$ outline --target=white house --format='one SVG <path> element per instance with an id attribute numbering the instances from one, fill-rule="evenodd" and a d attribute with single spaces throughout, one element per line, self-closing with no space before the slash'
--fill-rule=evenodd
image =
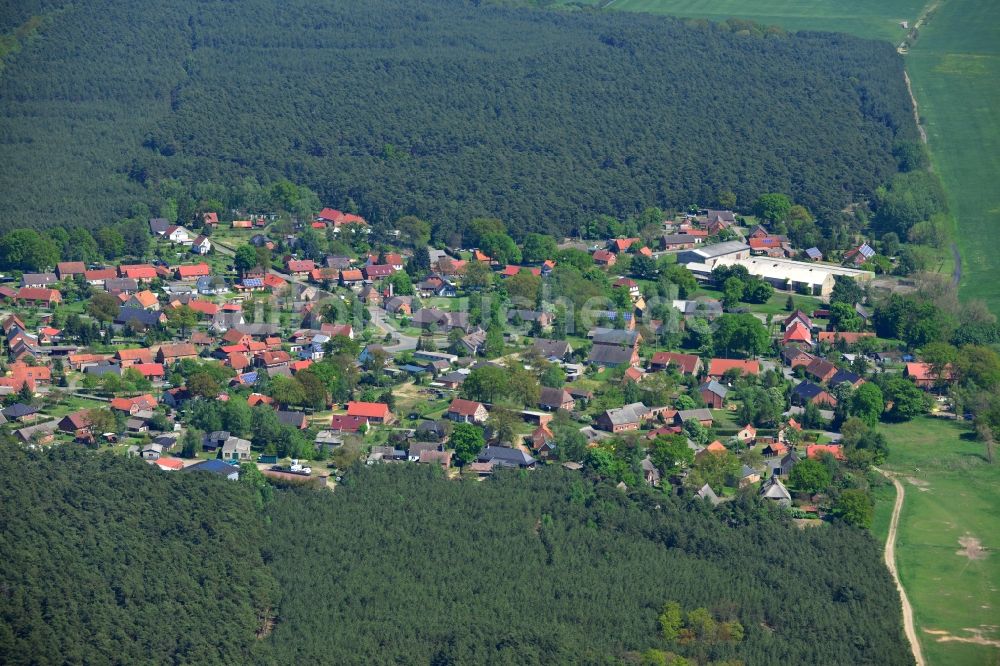
<path id="1" fill-rule="evenodd" d="M 185 245 L 190 245 L 192 242 L 192 235 L 184 226 L 170 226 L 163 236 L 173 243 Z"/>
<path id="2" fill-rule="evenodd" d="M 212 245 L 209 239 L 205 235 L 200 235 L 192 241 L 191 252 L 200 255 L 206 255 L 211 251 Z"/>

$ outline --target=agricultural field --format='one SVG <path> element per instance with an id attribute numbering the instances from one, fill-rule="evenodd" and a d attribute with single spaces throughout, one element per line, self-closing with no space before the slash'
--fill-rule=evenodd
<path id="1" fill-rule="evenodd" d="M 1000 527 L 1000 515 L 996 502 L 996 489 L 1000 484 L 1000 463 L 987 464 L 984 445 L 973 438 L 970 427 L 962 422 L 928 417 L 883 428 L 889 440 L 891 455 L 883 469 L 895 473 L 906 491 L 896 542 L 897 568 L 914 610 L 915 624 L 927 662 L 932 665 L 966 665 L 995 664 L 1000 657 Z M 890 491 L 876 508 L 876 537 L 884 539 L 888 520 L 885 516 L 895 496 Z"/>
<path id="2" fill-rule="evenodd" d="M 1000 310 L 1000 254 L 997 242 L 982 239 L 1000 238 L 994 231 L 1000 227 L 1000 86 L 995 85 L 1000 78 L 1000 4 L 994 0 L 890 0 L 875 2 L 859 0 L 618 0 L 579 3 L 612 9 L 718 20 L 737 17 L 794 30 L 838 31 L 899 44 L 906 35 L 899 22 L 914 23 L 925 11 L 928 15 L 915 44 L 906 55 L 906 64 L 920 112 L 921 124 L 927 133 L 932 162 L 947 189 L 950 207 L 956 219 L 954 236 L 962 256 L 961 290 L 964 297 L 985 299 L 995 312 Z M 945 261 L 939 270 L 951 272 L 951 262 Z"/>
<path id="3" fill-rule="evenodd" d="M 1000 87 L 997 83 L 1000 79 L 1000 4 L 992 0 L 945 0 L 929 18 L 916 44 L 905 58 L 931 150 L 932 163 L 948 191 L 950 206 L 957 220 L 956 239 L 964 262 L 961 285 L 962 296 L 985 299 L 994 312 L 1000 312 L 1000 261 L 998 257 L 1000 220 Z"/>

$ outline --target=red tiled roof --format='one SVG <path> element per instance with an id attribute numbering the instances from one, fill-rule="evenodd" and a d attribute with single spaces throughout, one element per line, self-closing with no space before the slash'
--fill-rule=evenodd
<path id="1" fill-rule="evenodd" d="M 16 294 L 16 299 L 20 300 L 31 301 L 58 302 L 62 300 L 61 294 L 58 290 L 45 288 L 33 287 L 21 287 Z"/>
<path id="2" fill-rule="evenodd" d="M 274 399 L 268 396 L 262 394 L 256 393 L 252 393 L 247 399 L 248 404 L 252 407 L 262 404 L 266 405 L 270 405 L 274 404 Z"/>
<path id="3" fill-rule="evenodd" d="M 361 269 L 349 269 L 347 270 L 342 270 L 340 273 L 340 279 L 345 282 L 356 281 L 360 281 L 364 279 Z"/>
<path id="4" fill-rule="evenodd" d="M 269 273 L 263 277 L 263 282 L 266 287 L 273 289 L 282 287 L 286 285 L 286 281 L 279 277 L 275 275 Z"/>
<path id="5" fill-rule="evenodd" d="M 358 432 L 360 428 L 368 423 L 367 418 L 362 416 L 342 415 L 332 415 L 330 426 L 332 430 L 347 432 Z"/>
<path id="6" fill-rule="evenodd" d="M 211 271 L 209 265 L 206 263 L 202 262 L 197 264 L 179 265 L 176 269 L 177 275 L 181 278 L 205 276 L 210 275 Z"/>
<path id="7" fill-rule="evenodd" d="M 93 281 L 113 279 L 119 276 L 116 270 L 112 268 L 87 270 L 84 274 L 86 280 Z"/>
<path id="8" fill-rule="evenodd" d="M 682 374 L 693 374 L 697 369 L 699 362 L 699 357 L 695 355 L 670 352 L 655 352 L 650 361 L 655 364 L 665 364 L 676 365 L 681 370 Z"/>
<path id="9" fill-rule="evenodd" d="M 483 406 L 482 403 L 458 398 L 454 398 L 447 411 L 449 412 L 468 417 L 474 416 L 479 407 Z"/>
<path id="10" fill-rule="evenodd" d="M 312 260 L 298 260 L 290 259 L 287 263 L 287 269 L 291 272 L 295 273 L 312 271 L 315 267 L 315 262 Z"/>
<path id="11" fill-rule="evenodd" d="M 86 272 L 86 266 L 84 262 L 59 262 L 57 265 L 57 272 L 60 276 L 80 274 Z"/>
<path id="12" fill-rule="evenodd" d="M 711 376 L 721 376 L 731 369 L 740 369 L 743 374 L 759 375 L 760 367 L 759 361 L 755 360 L 721 359 L 716 358 L 711 360 L 708 373 Z"/>
<path id="13" fill-rule="evenodd" d="M 920 362 L 906 362 L 905 372 L 906 376 L 919 381 L 935 381 L 939 378 L 931 364 Z M 952 372 L 950 368 L 945 368 L 940 379 L 947 380 L 952 379 Z"/>
<path id="14" fill-rule="evenodd" d="M 174 470 L 181 470 L 184 466 L 183 462 L 181 459 L 170 457 L 161 457 L 155 461 L 158 467 Z"/>
<path id="15" fill-rule="evenodd" d="M 152 265 L 146 264 L 124 265 L 119 266 L 119 272 L 120 276 L 136 279 L 153 279 L 157 277 L 157 271 Z"/>
<path id="16" fill-rule="evenodd" d="M 363 268 L 363 271 L 366 278 L 370 279 L 374 277 L 386 277 L 391 275 L 394 271 L 391 265 L 370 265 Z"/>
<path id="17" fill-rule="evenodd" d="M 120 361 L 134 361 L 140 363 L 151 363 L 153 358 L 152 351 L 147 348 L 137 348 L 133 349 L 119 349 L 115 355 Z"/>
<path id="18" fill-rule="evenodd" d="M 348 403 L 348 414 L 352 416 L 362 416 L 368 418 L 387 418 L 391 413 L 388 405 L 382 403 L 360 402 L 352 401 Z"/>
<path id="19" fill-rule="evenodd" d="M 173 344 L 164 344 L 160 346 L 159 353 L 166 359 L 181 357 L 190 357 L 197 356 L 198 352 L 197 348 L 192 343 L 175 343 Z"/>
<path id="20" fill-rule="evenodd" d="M 165 376 L 165 371 L 163 365 L 159 363 L 139 363 L 132 366 L 131 367 L 136 370 L 144 376 L 148 378 L 153 377 L 161 377 Z"/>
<path id="21" fill-rule="evenodd" d="M 828 453 L 834 456 L 838 460 L 845 460 L 841 445 L 826 445 L 816 444 L 814 445 L 808 445 L 806 448 L 807 458 L 813 459 L 817 458 L 823 453 Z"/>
<path id="22" fill-rule="evenodd" d="M 200 300 L 190 300 L 187 305 L 192 309 L 201 314 L 209 316 L 214 316 L 219 310 L 219 306 L 208 301 Z"/>

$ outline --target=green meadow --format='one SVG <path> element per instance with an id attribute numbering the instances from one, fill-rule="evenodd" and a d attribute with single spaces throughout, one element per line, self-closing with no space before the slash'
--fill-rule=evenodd
<path id="1" fill-rule="evenodd" d="M 717 20 L 739 17 L 792 30 L 838 31 L 899 44 L 906 35 L 899 22 L 906 20 L 912 25 L 921 14 L 928 14 L 915 44 L 906 55 L 906 63 L 928 140 L 933 164 L 947 188 L 950 206 L 956 220 L 954 236 L 963 257 L 962 296 L 985 299 L 995 312 L 1000 312 L 1000 201 L 1000 29 L 1000 2 L 993 0 L 596 0 L 583 3 L 615 10 L 645 12 Z M 941 270 L 950 271 L 950 262 L 945 262 Z"/>
<path id="2" fill-rule="evenodd" d="M 907 423 L 890 425 L 883 429 L 890 442 L 890 457 L 884 469 L 894 472 L 906 491 L 896 542 L 897 568 L 914 610 L 915 625 L 926 659 L 931 665 L 968 666 L 1000 663 L 1000 508 L 996 500 L 996 489 L 1000 484 L 1000 463 L 987 464 L 984 445 L 972 437 L 971 427 L 963 422 L 927 417 Z M 878 497 L 876 535 L 884 539 L 894 494 L 890 492 Z"/>
<path id="3" fill-rule="evenodd" d="M 957 220 L 955 237 L 963 258 L 962 296 L 985 299 L 995 312 L 1000 312 L 1000 195 L 1000 3 L 995 0 L 945 0 L 929 17 L 914 47 L 906 57 L 906 63 L 928 137 L 932 161 L 948 192 L 950 206 Z"/>

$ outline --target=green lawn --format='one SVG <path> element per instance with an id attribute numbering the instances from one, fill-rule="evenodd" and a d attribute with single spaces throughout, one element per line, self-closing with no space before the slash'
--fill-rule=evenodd
<path id="1" fill-rule="evenodd" d="M 913 606 L 916 627 L 929 665 L 996 664 L 1000 658 L 1000 648 L 957 641 L 938 642 L 947 635 L 968 639 L 974 635 L 970 630 L 983 629 L 983 638 L 1000 641 L 1000 538 L 1000 504 L 997 500 L 997 489 L 1000 485 L 1000 464 L 986 464 L 983 444 L 971 438 L 969 428 L 963 423 L 926 417 L 909 423 L 887 426 L 883 429 L 890 441 L 890 458 L 884 469 L 896 472 L 906 492 L 897 539 L 897 564 L 902 582 Z M 959 540 L 968 537 L 979 539 L 986 556 L 976 560 L 958 552 L 964 549 Z M 880 536 L 891 507 L 891 497 L 881 497 L 876 513 L 875 533 Z"/>

